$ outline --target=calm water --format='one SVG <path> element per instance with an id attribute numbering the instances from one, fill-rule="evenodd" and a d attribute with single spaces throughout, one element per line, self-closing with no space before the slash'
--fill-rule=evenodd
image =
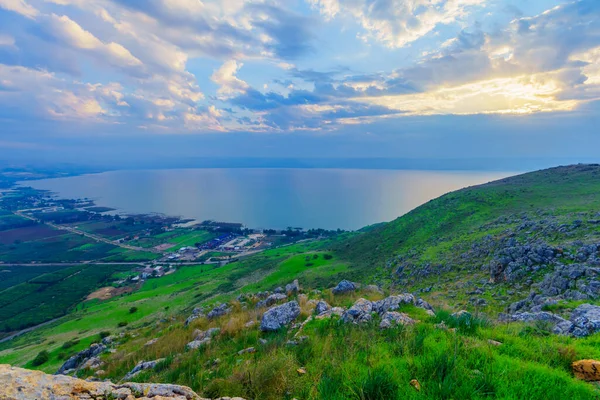
<path id="1" fill-rule="evenodd" d="M 211 219 L 220 221 L 239 222 L 253 228 L 285 228 L 289 226 L 306 228 L 355 229 L 378 222 L 389 221 L 434 198 L 453 190 L 505 177 L 514 174 L 509 172 L 464 172 L 322 169 L 184 169 L 170 170 L 118 171 L 64 178 L 25 182 L 34 188 L 51 190 L 64 198 L 93 198 L 98 205 L 115 208 L 122 213 L 157 213 L 201 220 Z"/>

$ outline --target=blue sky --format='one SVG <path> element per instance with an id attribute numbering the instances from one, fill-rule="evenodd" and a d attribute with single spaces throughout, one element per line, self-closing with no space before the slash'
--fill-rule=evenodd
<path id="1" fill-rule="evenodd" d="M 597 133 L 600 92 L 600 1 L 516 0 L 5 0 L 0 0 L 0 149 L 6 156 L 76 160 L 206 156 L 225 157 L 448 157 L 596 157 L 600 139 Z"/>

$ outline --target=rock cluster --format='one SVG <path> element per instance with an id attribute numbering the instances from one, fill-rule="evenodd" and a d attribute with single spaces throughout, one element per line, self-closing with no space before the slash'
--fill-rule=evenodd
<path id="1" fill-rule="evenodd" d="M 380 328 L 388 328 L 395 324 L 407 325 L 416 323 L 407 315 L 396 311 L 404 304 L 411 304 L 433 313 L 433 308 L 425 301 L 421 299 L 416 299 L 413 294 L 404 293 L 406 294 L 393 295 L 381 300 L 374 302 L 362 298 L 357 300 L 352 307 L 351 307 L 342 314 L 341 320 L 346 323 L 363 323 L 371 321 L 374 314 L 380 315 L 381 319 Z"/>
<path id="2" fill-rule="evenodd" d="M 524 312 L 512 314 L 501 314 L 500 319 L 504 321 L 522 322 L 545 321 L 553 325 L 552 331 L 556 334 L 567 335 L 578 337 L 583 337 L 588 336 L 596 332 L 600 331 L 600 306 L 584 304 L 577 307 L 571 314 L 569 320 L 565 319 L 558 315 L 548 312 L 543 311 L 537 312 Z"/>

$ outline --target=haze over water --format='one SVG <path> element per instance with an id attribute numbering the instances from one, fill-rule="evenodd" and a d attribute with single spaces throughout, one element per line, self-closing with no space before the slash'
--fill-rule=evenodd
<path id="1" fill-rule="evenodd" d="M 93 198 L 97 205 L 115 208 L 119 213 L 157 213 L 195 219 L 240 222 L 251 228 L 280 228 L 293 227 L 355 230 L 371 224 L 392 220 L 420 205 L 449 191 L 498 179 L 515 174 L 511 172 L 366 170 L 332 169 L 171 169 L 157 170 L 116 171 L 63 178 L 24 182 L 28 186 L 53 191 L 61 198 Z"/>

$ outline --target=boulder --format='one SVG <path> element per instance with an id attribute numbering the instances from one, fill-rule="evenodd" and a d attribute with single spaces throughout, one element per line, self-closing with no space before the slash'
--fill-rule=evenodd
<path id="1" fill-rule="evenodd" d="M 151 361 L 144 362 L 146 361 L 140 361 L 132 370 L 127 373 L 124 379 L 129 379 L 133 377 L 144 370 L 151 369 L 152 369 L 160 362 L 164 361 L 166 359 L 163 358 Z"/>
<path id="2" fill-rule="evenodd" d="M 231 312 L 231 310 L 228 306 L 227 304 L 223 303 L 218 306 L 214 308 L 207 314 L 207 318 L 209 319 L 213 319 L 227 314 Z"/>
<path id="3" fill-rule="evenodd" d="M 135 400 L 166 399 L 181 400 L 203 400 L 188 387 L 168 384 L 138 383 L 125 383 L 116 385 L 108 381 L 101 382 L 87 381 L 63 375 L 49 375 L 39 371 L 27 370 L 6 365 L 0 365 L 0 399 L 22 400 L 39 399 L 70 399 L 74 400 L 93 399 L 104 399 L 109 398 Z"/>
<path id="4" fill-rule="evenodd" d="M 57 372 L 57 374 L 64 374 L 68 371 L 75 370 L 77 369 L 87 361 L 92 358 L 96 357 L 102 353 L 106 350 L 106 346 L 102 344 L 92 344 L 89 348 L 82 351 L 71 357 L 61 366 Z"/>
<path id="5" fill-rule="evenodd" d="M 292 301 L 282 305 L 274 307 L 266 311 L 263 315 L 260 326 L 261 331 L 275 331 L 295 320 L 300 314 L 301 310 L 297 301 Z"/>
<path id="6" fill-rule="evenodd" d="M 589 381 L 600 381 L 600 361 L 588 359 L 577 361 L 572 363 L 572 369 L 575 377 L 582 380 Z"/>
<path id="7" fill-rule="evenodd" d="M 382 315 L 382 319 L 380 325 L 379 325 L 381 329 L 386 329 L 391 327 L 394 325 L 412 325 L 416 322 L 406 314 L 393 311 L 391 312 L 386 312 Z"/>
<path id="8" fill-rule="evenodd" d="M 372 318 L 373 307 L 373 303 L 363 298 L 360 298 L 355 302 L 353 306 L 343 313 L 342 317 L 342 321 L 346 323 L 362 323 L 370 321 Z"/>
<path id="9" fill-rule="evenodd" d="M 317 315 L 320 315 L 330 310 L 331 310 L 331 306 L 326 302 L 324 300 L 320 300 L 317 304 L 315 308 L 315 311 Z"/>
<path id="10" fill-rule="evenodd" d="M 339 282 L 337 286 L 332 289 L 332 293 L 335 294 L 340 294 L 355 291 L 357 288 L 356 284 L 350 281 L 346 280 L 341 280 L 343 281 Z"/>
<path id="11" fill-rule="evenodd" d="M 300 290 L 300 286 L 298 280 L 296 279 L 291 283 L 286 285 L 285 290 L 288 295 L 297 294 Z"/>

